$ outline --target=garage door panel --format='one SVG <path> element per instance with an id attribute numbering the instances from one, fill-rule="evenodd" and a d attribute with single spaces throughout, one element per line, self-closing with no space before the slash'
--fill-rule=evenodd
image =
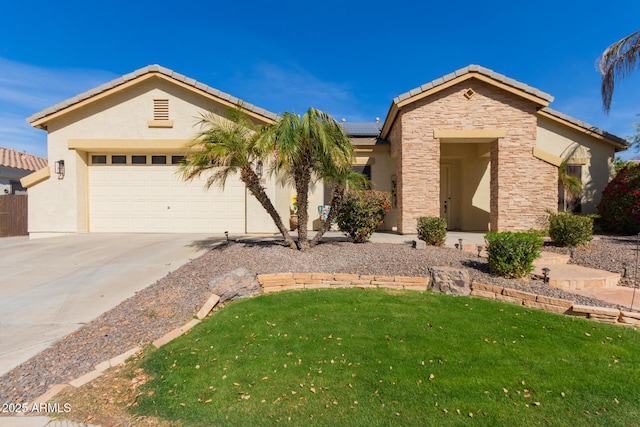
<path id="1" fill-rule="evenodd" d="M 230 177 L 224 192 L 213 186 L 207 191 L 202 190 L 206 179 L 202 178 L 189 182 L 183 182 L 175 172 L 176 168 L 171 166 L 116 166 L 89 166 L 89 195 L 90 231 L 99 232 L 214 232 L 219 233 L 225 231 L 245 233 L 245 193 L 244 184 L 236 177 Z"/>

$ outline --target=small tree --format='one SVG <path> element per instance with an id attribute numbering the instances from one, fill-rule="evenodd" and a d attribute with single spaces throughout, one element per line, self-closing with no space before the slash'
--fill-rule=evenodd
<path id="1" fill-rule="evenodd" d="M 598 206 L 598 210 L 600 217 L 600 224 L 604 230 L 625 234 L 635 234 L 640 232 L 640 168 L 632 163 L 627 163 L 607 185 L 602 194 L 601 200 Z"/>
<path id="2" fill-rule="evenodd" d="M 239 173 L 240 179 L 268 213 L 283 236 L 285 241 L 291 248 L 295 249 L 296 245 L 287 228 L 260 183 L 260 179 L 254 169 L 258 162 L 267 162 L 267 152 L 257 142 L 260 136 L 266 130 L 253 123 L 240 104 L 238 107 L 228 109 L 224 118 L 211 113 L 202 115 L 199 124 L 202 130 L 186 147 L 188 154 L 180 166 L 179 172 L 185 180 L 191 180 L 205 173 L 210 174 L 207 180 L 207 188 L 215 184 L 223 188 L 227 180 L 232 174 Z"/>
<path id="3" fill-rule="evenodd" d="M 298 248 L 303 251 L 311 247 L 307 233 L 309 188 L 313 182 L 320 180 L 336 181 L 340 185 L 340 181 L 346 176 L 355 156 L 353 146 L 339 123 L 328 114 L 310 107 L 303 116 L 287 112 L 283 113 L 279 121 L 260 137 L 259 142 L 265 152 L 275 152 L 275 159 L 272 171 L 294 184 L 297 196 L 298 212 Z"/>
<path id="4" fill-rule="evenodd" d="M 391 208 L 391 197 L 390 193 L 373 190 L 365 190 L 360 192 L 350 191 L 346 193 L 338 210 L 337 221 L 339 228 L 349 237 L 353 239 L 355 243 L 361 243 L 367 241 L 383 222 L 385 215 Z"/>

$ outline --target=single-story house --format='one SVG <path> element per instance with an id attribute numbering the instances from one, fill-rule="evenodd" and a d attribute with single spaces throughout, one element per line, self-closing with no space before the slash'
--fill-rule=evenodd
<path id="1" fill-rule="evenodd" d="M 356 147 L 356 168 L 370 177 L 375 189 L 392 192 L 393 207 L 385 220 L 384 228 L 406 234 L 415 234 L 417 217 L 428 215 L 446 217 L 449 228 L 468 231 L 537 229 L 547 210 L 558 209 L 558 166 L 566 159 L 572 174 L 580 177 L 585 186 L 579 205 L 583 213 L 593 212 L 604 187 L 611 176 L 614 154 L 629 147 L 627 141 L 549 108 L 552 96 L 483 67 L 471 65 L 400 95 L 392 101 L 387 117 L 381 122 L 342 124 Z M 48 131 L 48 155 L 54 167 L 46 167 L 21 180 L 30 193 L 29 234 L 34 237 L 87 232 L 154 232 L 271 233 L 277 231 L 271 220 L 236 176 L 222 190 L 214 187 L 204 190 L 205 178 L 185 183 L 176 173 L 186 143 L 193 138 L 198 129 L 194 127 L 201 113 L 212 112 L 222 117 L 225 109 L 241 102 L 235 97 L 157 65 L 148 66 L 28 117 L 30 125 Z M 264 176 L 263 184 L 283 219 L 288 218 L 294 190 Z M 327 203 L 324 187 L 319 182 L 310 194 L 310 229 L 318 226 L 318 217 L 313 215 L 314 207 Z M 256 123 L 269 124 L 279 120 L 277 115 L 244 101 L 243 105 Z"/>
<path id="2" fill-rule="evenodd" d="M 33 155 L 7 148 L 0 147 L 0 196 L 5 195 L 26 194 L 26 189 L 21 185 L 20 180 L 24 177 L 47 166 L 47 160 L 43 158 Z"/>

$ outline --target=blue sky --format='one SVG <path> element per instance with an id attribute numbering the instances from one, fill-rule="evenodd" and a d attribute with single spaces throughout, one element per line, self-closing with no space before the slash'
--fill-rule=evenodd
<path id="1" fill-rule="evenodd" d="M 594 62 L 608 45 L 639 29 L 640 1 L 624 0 L 605 4 L 602 0 L 540 0 L 535 2 L 503 1 L 340 1 L 304 2 L 287 0 L 220 2 L 204 1 L 100 2 L 74 1 L 46 2 L 4 2 L 0 16 L 0 145 L 46 157 L 46 133 L 27 124 L 25 119 L 34 113 L 133 70 L 156 63 L 276 113 L 287 111 L 304 112 L 310 106 L 326 111 L 339 120 L 362 121 L 384 120 L 393 97 L 469 64 L 479 64 L 555 96 L 552 108 L 623 137 L 631 136 L 640 111 L 640 70 L 616 85 L 610 115 L 603 114 L 600 95 L 600 77 Z M 636 157 L 635 151 L 623 154 L 624 158 Z"/>

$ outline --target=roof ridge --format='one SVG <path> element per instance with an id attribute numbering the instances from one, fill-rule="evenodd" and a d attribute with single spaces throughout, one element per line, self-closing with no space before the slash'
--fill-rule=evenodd
<path id="1" fill-rule="evenodd" d="M 405 100 L 448 82 L 462 76 L 472 73 L 477 73 L 485 76 L 502 83 L 543 99 L 549 102 L 553 101 L 554 97 L 547 93 L 487 68 L 476 64 L 471 64 L 452 72 L 399 95 L 393 99 L 393 103 L 397 104 Z"/>
<path id="2" fill-rule="evenodd" d="M 116 78 L 97 87 L 88 90 L 58 103 L 34 114 L 26 119 L 27 123 L 32 123 L 43 118 L 102 93 L 147 74 L 154 73 L 158 73 L 193 87 L 204 92 L 234 104 L 242 104 L 243 108 L 247 110 L 272 120 L 277 120 L 278 115 L 269 111 L 200 82 L 158 64 L 151 64 Z"/>

